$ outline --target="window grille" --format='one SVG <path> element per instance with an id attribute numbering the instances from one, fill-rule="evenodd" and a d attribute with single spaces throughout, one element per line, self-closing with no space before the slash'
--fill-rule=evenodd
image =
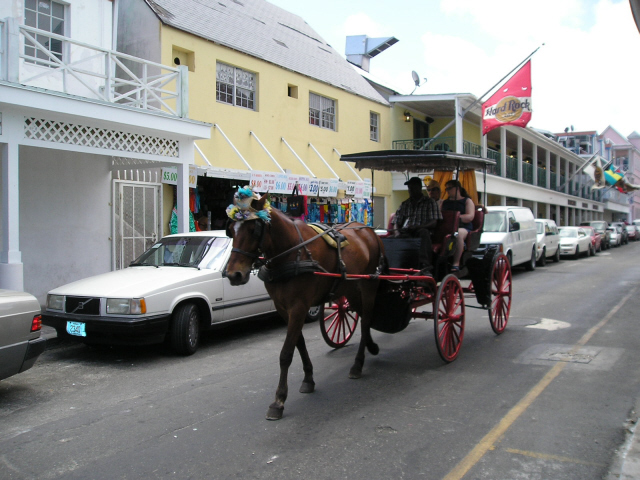
<path id="1" fill-rule="evenodd" d="M 225 103 L 246 108 L 255 111 L 256 74 L 218 62 L 216 65 L 216 100 Z"/>
<path id="2" fill-rule="evenodd" d="M 309 103 L 309 124 L 336 131 L 335 124 L 335 101 L 325 97 L 311 93 L 310 92 Z"/>
<path id="3" fill-rule="evenodd" d="M 25 0 L 25 25 L 60 35 L 65 35 L 65 8 L 63 4 L 50 0 Z M 44 52 L 37 48 L 33 42 L 25 39 L 25 50 L 26 62 L 40 65 L 51 66 L 50 61 L 50 57 Z M 62 61 L 62 41 L 51 38 L 45 35 L 37 35 L 36 40 L 57 58 Z M 41 63 L 36 59 L 43 60 Z"/>

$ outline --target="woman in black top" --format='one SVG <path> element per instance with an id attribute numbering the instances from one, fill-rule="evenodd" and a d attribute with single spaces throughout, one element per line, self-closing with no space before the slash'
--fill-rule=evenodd
<path id="1" fill-rule="evenodd" d="M 466 191 L 457 180 L 450 180 L 445 185 L 445 190 L 448 194 L 448 199 L 443 202 L 441 211 L 456 211 L 460 212 L 459 225 L 457 241 L 457 247 L 454 254 L 452 270 L 456 271 L 460 269 L 460 259 L 463 252 L 465 240 L 469 231 L 473 229 L 472 222 L 475 215 L 475 206 L 473 202 Z"/>

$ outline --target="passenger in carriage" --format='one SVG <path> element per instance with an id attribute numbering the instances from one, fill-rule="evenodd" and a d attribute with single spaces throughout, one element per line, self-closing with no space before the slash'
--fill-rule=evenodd
<path id="1" fill-rule="evenodd" d="M 475 216 L 475 206 L 472 200 L 466 191 L 457 180 L 450 180 L 445 185 L 445 190 L 448 194 L 448 198 L 442 202 L 442 211 L 456 211 L 460 212 L 458 233 L 456 249 L 454 254 L 453 261 L 452 270 L 456 271 L 460 270 L 460 262 L 468 232 L 473 229 L 472 222 Z"/>
<path id="2" fill-rule="evenodd" d="M 442 209 L 442 205 L 443 201 L 441 198 L 441 191 L 440 184 L 435 180 L 431 180 L 427 185 L 427 192 L 430 198 L 436 201 L 440 210 Z"/>
<path id="3" fill-rule="evenodd" d="M 409 198 L 402 203 L 395 213 L 394 236 L 402 238 L 421 238 L 421 244 L 419 258 L 419 265 L 421 270 L 425 273 L 430 272 L 432 267 L 431 254 L 432 256 L 431 238 L 431 234 L 436 225 L 438 220 L 442 220 L 442 215 L 436 201 L 422 193 L 422 180 L 418 177 L 411 177 L 405 184 L 408 188 L 409 194 Z"/>

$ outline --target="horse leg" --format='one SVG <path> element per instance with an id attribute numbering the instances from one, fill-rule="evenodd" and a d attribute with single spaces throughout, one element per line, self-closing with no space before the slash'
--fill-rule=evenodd
<path id="1" fill-rule="evenodd" d="M 302 314 L 295 315 L 294 310 L 289 312 L 288 326 L 286 338 L 279 357 L 280 369 L 280 376 L 274 402 L 269 406 L 266 417 L 269 420 L 278 420 L 282 418 L 284 408 L 284 404 L 288 395 L 288 370 L 292 362 L 294 352 L 303 327 L 306 310 L 302 310 Z"/>
<path id="2" fill-rule="evenodd" d="M 349 378 L 354 379 L 362 378 L 362 369 L 364 364 L 365 354 L 365 346 L 373 356 L 379 354 L 379 347 L 373 340 L 371 333 L 371 325 L 373 314 L 374 302 L 376 289 L 373 290 L 373 295 L 369 292 L 366 294 L 363 293 L 363 303 L 361 329 L 361 339 L 356 357 L 354 363 L 349 372 Z"/>
<path id="3" fill-rule="evenodd" d="M 313 367 L 307 350 L 306 345 L 303 334 L 301 332 L 296 346 L 299 352 L 303 364 L 304 378 L 300 388 L 300 393 L 312 393 L 315 388 L 315 383 L 313 379 Z"/>

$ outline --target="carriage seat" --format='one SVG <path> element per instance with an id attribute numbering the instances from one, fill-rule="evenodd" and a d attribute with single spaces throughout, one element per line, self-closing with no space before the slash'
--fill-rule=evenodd
<path id="1" fill-rule="evenodd" d="M 480 244 L 480 240 L 483 229 L 484 216 L 486 212 L 486 208 L 482 205 L 478 205 L 475 209 L 475 215 L 472 221 L 472 225 L 473 229 L 469 231 L 469 232 L 465 240 L 466 249 L 469 251 L 473 251 L 477 250 Z"/>
<path id="2" fill-rule="evenodd" d="M 453 238 L 453 234 L 457 233 L 458 229 L 460 213 L 456 211 L 442 211 L 443 220 L 439 222 L 432 236 L 432 248 L 433 252 L 439 255 L 444 254 L 448 252 L 442 252 L 446 245 L 450 245 Z M 448 253 L 453 253 L 452 251 Z"/>

